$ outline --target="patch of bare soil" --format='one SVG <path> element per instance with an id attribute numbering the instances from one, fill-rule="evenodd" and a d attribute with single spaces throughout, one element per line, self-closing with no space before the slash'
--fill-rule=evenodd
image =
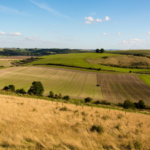
<path id="1" fill-rule="evenodd" d="M 119 102 L 124 102 L 124 100 L 129 99 L 135 102 L 137 102 L 140 100 L 144 100 L 149 106 L 150 104 L 150 87 L 143 82 L 137 75 L 116 74 L 104 74 L 106 73 L 100 74 L 101 73 L 97 74 L 97 85 L 98 83 L 101 87 L 102 94 L 104 99 L 108 100 L 108 101 L 116 103 Z"/>

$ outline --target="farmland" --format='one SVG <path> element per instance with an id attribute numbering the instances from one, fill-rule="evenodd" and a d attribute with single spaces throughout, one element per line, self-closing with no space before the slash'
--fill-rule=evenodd
<path id="1" fill-rule="evenodd" d="M 67 104 L 61 105 L 63 104 L 49 101 L 33 99 L 26 98 L 22 98 L 11 96 L 0 95 L 1 102 L 0 105 L 1 110 L 0 113 L 0 127 L 1 131 L 0 138 L 0 149 L 10 149 L 8 150 L 20 149 L 24 150 L 31 149 L 38 149 L 45 150 L 52 149 L 83 150 L 116 149 L 127 150 L 131 149 L 142 150 L 149 150 L 150 148 L 149 142 L 150 138 L 150 116 L 148 115 L 126 112 L 114 110 L 109 111 L 108 109 L 84 107 Z M 96 126 L 100 127 L 98 131 L 91 130 L 92 126 Z"/>
<path id="2" fill-rule="evenodd" d="M 113 58 L 117 60 L 117 59 L 121 59 L 121 55 L 117 54 L 102 53 L 83 53 L 81 54 L 66 54 L 52 55 L 40 57 L 41 59 L 38 60 L 28 64 L 33 65 L 53 65 L 51 64 L 60 65 L 73 67 L 86 68 L 90 68 L 97 69 L 101 68 L 103 70 L 109 70 L 119 72 L 129 72 L 130 70 L 133 72 L 150 72 L 150 69 L 147 69 L 148 66 L 147 65 L 143 66 L 146 68 L 142 69 L 135 69 L 127 68 L 115 67 L 107 66 L 99 64 L 99 61 L 96 60 L 100 60 L 105 61 L 103 60 L 106 56 L 108 60 Z M 135 60 L 132 58 L 134 61 L 132 62 L 135 63 L 140 63 L 141 57 L 134 57 L 138 59 Z M 147 58 L 143 58 L 146 64 L 150 60 Z M 133 68 L 136 68 L 137 66 L 138 65 L 134 65 Z M 126 65 L 128 65 L 127 63 Z M 118 61 L 119 63 L 119 60 Z"/>
<path id="3" fill-rule="evenodd" d="M 70 95 L 71 97 L 78 98 L 92 97 L 93 99 L 102 100 L 104 99 L 114 103 L 121 102 L 122 102 L 127 99 L 129 99 L 135 102 L 139 101 L 140 99 L 144 100 L 146 104 L 150 104 L 149 98 L 150 96 L 150 87 L 141 80 L 137 75 L 129 74 L 109 74 L 103 73 L 87 72 L 75 70 L 70 70 L 58 68 L 36 67 L 30 67 L 26 66 L 28 67 L 13 67 L 0 70 L 0 88 L 2 88 L 7 85 L 11 84 L 15 84 L 16 89 L 21 88 L 25 88 L 23 89 L 28 90 L 31 85 L 33 81 L 41 81 L 43 85 L 45 90 L 44 94 L 48 94 L 50 90 L 57 94 L 62 93 L 62 95 Z"/>

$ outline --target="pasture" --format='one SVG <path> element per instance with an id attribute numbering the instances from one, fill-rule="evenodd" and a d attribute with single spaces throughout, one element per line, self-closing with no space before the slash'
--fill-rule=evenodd
<path id="1" fill-rule="evenodd" d="M 59 68 L 39 67 L 13 67 L 0 70 L 0 88 L 3 88 L 4 86 L 12 84 L 15 85 L 16 89 L 23 88 L 27 91 L 31 85 L 33 81 L 41 81 L 43 85 L 45 90 L 44 94 L 48 94 L 50 90 L 57 94 L 61 93 L 63 95 L 68 95 L 74 98 L 84 99 L 86 97 L 91 97 L 96 100 L 106 100 L 113 103 L 123 102 L 124 100 L 129 99 L 135 102 L 137 102 L 142 99 L 146 104 L 150 104 L 150 99 L 149 101 L 150 93 L 150 87 L 141 80 L 137 75 L 131 74 L 113 74 L 89 72 L 74 70 L 70 70 Z"/>
<path id="2" fill-rule="evenodd" d="M 64 54 L 52 55 L 40 57 L 41 59 L 38 60 L 28 64 L 31 65 L 53 65 L 60 65 L 73 67 L 86 68 L 92 68 L 97 69 L 101 68 L 103 70 L 107 71 L 107 70 L 119 72 L 126 72 L 126 73 L 130 71 L 130 70 L 134 72 L 150 72 L 150 69 L 146 69 L 148 67 L 146 63 L 145 67 L 144 65 L 145 69 L 137 69 L 124 68 L 116 67 L 106 66 L 99 63 L 99 61 L 103 61 L 103 64 L 108 59 L 109 60 L 111 60 L 111 62 L 114 62 L 110 59 L 116 59 L 119 62 L 121 55 L 117 54 L 101 53 L 77 53 L 75 54 Z M 141 57 L 138 58 L 135 61 L 133 57 L 133 59 L 134 61 L 132 62 L 136 64 L 132 67 L 135 68 L 137 67 L 137 60 L 139 64 L 141 61 L 140 62 Z M 143 59 L 147 61 L 145 63 L 149 62 L 149 60 L 150 59 L 146 58 Z M 104 57 L 107 57 L 107 59 L 106 58 L 104 61 Z M 128 65 L 127 63 L 126 65 Z M 125 64 L 125 61 L 124 62 Z"/>
<path id="3" fill-rule="evenodd" d="M 82 108 L 81 106 L 76 107 L 75 105 L 67 104 L 62 105 L 61 103 L 51 102 L 53 101 L 37 100 L 37 99 L 0 95 L 1 102 L 0 103 L 0 127 L 1 131 L 0 138 L 0 149 L 7 149 L 11 150 L 18 149 L 25 150 L 30 149 L 49 150 L 47 149 L 63 150 L 61 149 L 70 150 L 105 150 L 109 149 L 116 150 L 130 150 L 128 149 L 137 150 L 149 150 L 150 148 L 149 142 L 150 138 L 150 116 L 142 114 L 119 111 L 100 108 L 94 108 L 86 107 Z M 93 126 L 97 127 L 97 131 Z"/>

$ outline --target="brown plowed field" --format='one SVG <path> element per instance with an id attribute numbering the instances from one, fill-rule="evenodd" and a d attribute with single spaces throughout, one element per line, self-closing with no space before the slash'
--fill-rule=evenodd
<path id="1" fill-rule="evenodd" d="M 129 99 L 135 102 L 140 101 L 138 100 L 143 100 L 148 104 L 150 104 L 150 87 L 143 82 L 141 80 L 137 75 L 133 75 L 117 74 L 99 74 L 101 73 L 97 74 L 97 84 L 99 84 L 100 85 L 103 98 L 111 102 L 115 102 L 114 103 L 118 102 L 122 102 L 127 99 Z"/>

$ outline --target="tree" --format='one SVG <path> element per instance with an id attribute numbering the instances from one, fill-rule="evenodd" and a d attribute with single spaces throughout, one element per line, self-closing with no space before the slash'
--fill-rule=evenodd
<path id="1" fill-rule="evenodd" d="M 49 97 L 52 98 L 54 98 L 54 92 L 52 91 L 49 92 Z"/>
<path id="2" fill-rule="evenodd" d="M 106 51 L 102 48 L 101 47 L 100 53 L 104 53 Z"/>
<path id="3" fill-rule="evenodd" d="M 141 109 L 147 108 L 146 107 L 146 106 L 143 100 L 139 100 L 138 104 L 138 108 Z"/>
<path id="4" fill-rule="evenodd" d="M 127 109 L 130 108 L 134 108 L 136 106 L 129 100 L 125 100 L 123 104 L 123 108 Z"/>
<path id="5" fill-rule="evenodd" d="M 12 92 L 15 92 L 15 86 L 13 85 L 9 85 L 8 89 L 9 88 Z"/>
<path id="6" fill-rule="evenodd" d="M 59 99 L 63 99 L 62 98 L 61 92 L 58 97 Z"/>
<path id="7" fill-rule="evenodd" d="M 99 53 L 99 49 L 96 49 L 96 53 Z"/>
<path id="8" fill-rule="evenodd" d="M 29 94 L 33 94 L 32 93 L 35 95 L 37 95 L 42 96 L 44 91 L 44 89 L 42 83 L 39 81 L 34 81 L 32 84 L 32 85 L 28 91 Z"/>
<path id="9" fill-rule="evenodd" d="M 88 97 L 84 99 L 85 101 L 85 103 L 91 102 L 92 100 L 92 98 Z"/>
<path id="10" fill-rule="evenodd" d="M 68 101 L 70 99 L 71 98 L 67 95 L 62 98 Z"/>

